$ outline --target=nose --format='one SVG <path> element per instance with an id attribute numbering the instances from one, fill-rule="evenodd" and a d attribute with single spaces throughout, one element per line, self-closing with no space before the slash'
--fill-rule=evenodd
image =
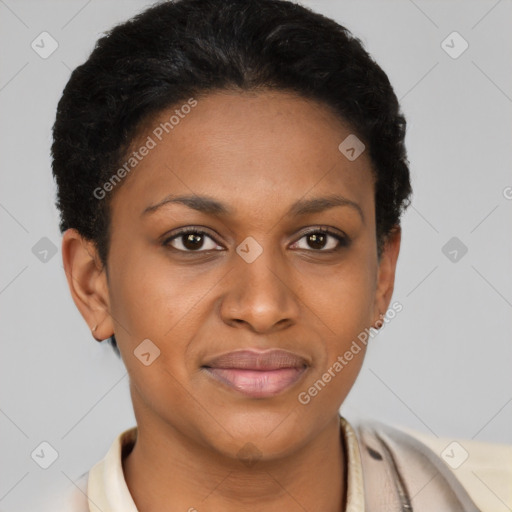
<path id="1" fill-rule="evenodd" d="M 286 264 L 279 255 L 269 249 L 264 249 L 262 253 L 254 262 L 248 263 L 234 253 L 233 271 L 228 274 L 227 291 L 220 306 L 220 311 L 223 321 L 231 326 L 245 326 L 258 333 L 268 333 L 288 327 L 296 323 L 299 316 L 299 302 L 292 282 L 290 269 L 286 269 Z"/>

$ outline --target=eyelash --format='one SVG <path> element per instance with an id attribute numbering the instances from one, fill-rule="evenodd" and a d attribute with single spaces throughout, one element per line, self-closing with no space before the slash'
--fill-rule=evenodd
<path id="1" fill-rule="evenodd" d="M 300 237 L 294 242 L 294 244 L 311 234 L 325 234 L 334 238 L 338 241 L 338 245 L 336 248 L 327 250 L 317 249 L 299 249 L 302 250 L 306 250 L 318 253 L 324 253 L 331 254 L 347 247 L 350 242 L 349 238 L 334 231 L 328 227 L 317 227 L 302 233 Z M 221 245 L 213 236 L 206 231 L 198 228 L 181 228 L 170 237 L 166 238 L 162 243 L 162 245 L 178 252 L 190 254 L 212 252 L 217 251 L 217 249 L 205 250 L 196 250 L 198 251 L 177 249 L 171 246 L 170 247 L 170 242 L 182 236 L 189 234 L 205 235 L 213 240 L 216 244 Z"/>

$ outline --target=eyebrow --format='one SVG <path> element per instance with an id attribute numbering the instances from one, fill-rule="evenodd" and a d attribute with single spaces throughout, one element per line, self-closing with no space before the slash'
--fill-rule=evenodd
<path id="1" fill-rule="evenodd" d="M 229 207 L 211 197 L 205 196 L 190 195 L 180 196 L 168 195 L 161 201 L 144 209 L 141 216 L 153 213 L 165 205 L 175 203 L 182 204 L 190 208 L 203 213 L 211 215 L 224 216 L 234 213 Z M 330 196 L 307 199 L 302 199 L 294 203 L 289 209 L 286 215 L 291 216 L 298 216 L 317 213 L 336 207 L 343 206 L 349 207 L 357 211 L 364 223 L 365 219 L 362 209 L 357 203 L 339 195 L 328 195 Z"/>

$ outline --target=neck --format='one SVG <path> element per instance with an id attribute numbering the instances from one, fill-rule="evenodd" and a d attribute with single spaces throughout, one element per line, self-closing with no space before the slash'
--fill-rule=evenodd
<path id="1" fill-rule="evenodd" d="M 336 415 L 311 442 L 285 458 L 269 460 L 258 460 L 251 464 L 242 464 L 239 460 L 225 457 L 217 452 L 194 444 L 190 439 L 168 425 L 157 422 L 139 422 L 137 441 L 132 451 L 123 462 L 125 478 L 129 489 L 139 511 L 169 510 L 197 512 L 222 511 L 273 512 L 315 510 L 338 512 L 345 510 L 346 458 L 339 419 Z"/>

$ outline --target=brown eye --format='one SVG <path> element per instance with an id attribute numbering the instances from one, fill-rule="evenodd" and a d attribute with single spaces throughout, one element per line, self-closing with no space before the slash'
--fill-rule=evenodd
<path id="1" fill-rule="evenodd" d="M 345 237 L 337 233 L 333 233 L 327 230 L 323 230 L 317 229 L 318 230 L 311 231 L 303 235 L 298 241 L 294 243 L 295 248 L 307 250 L 312 250 L 318 252 L 332 252 L 348 245 L 348 239 Z M 304 243 L 300 244 L 303 239 Z"/>
<path id="2" fill-rule="evenodd" d="M 326 246 L 328 239 L 329 235 L 327 235 L 324 233 L 313 233 L 306 236 L 307 242 L 310 247 L 314 249 L 322 249 Z"/>
<path id="3" fill-rule="evenodd" d="M 204 236 L 200 234 L 194 233 L 188 233 L 190 234 L 181 235 L 182 244 L 186 249 L 191 250 L 196 250 L 201 248 L 204 244 Z"/>
<path id="4" fill-rule="evenodd" d="M 184 230 L 166 239 L 163 243 L 164 246 L 170 246 L 174 249 L 184 252 L 200 252 L 216 250 L 220 247 L 211 236 L 203 231 L 197 230 Z"/>

